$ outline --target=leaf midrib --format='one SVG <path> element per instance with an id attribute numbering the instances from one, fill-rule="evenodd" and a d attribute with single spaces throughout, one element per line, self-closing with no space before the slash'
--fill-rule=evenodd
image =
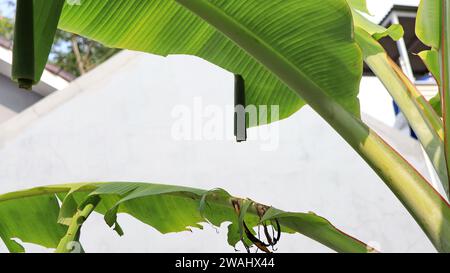
<path id="1" fill-rule="evenodd" d="M 226 13 L 219 8 L 212 4 L 207 1 L 201 0 L 195 0 L 203 5 L 208 9 L 212 10 L 220 14 L 224 18 L 232 24 L 242 31 L 255 42 L 263 46 L 265 50 L 271 52 L 275 57 L 283 62 L 285 66 L 292 70 L 311 85 L 320 90 L 323 94 L 328 96 L 325 91 L 300 70 L 298 67 L 282 54 L 276 48 L 271 46 L 262 39 L 243 24 Z M 182 4 L 192 0 L 174 0 L 182 6 L 186 5 Z M 266 67 L 266 65 L 262 63 L 256 58 L 252 56 L 257 62 Z M 299 93 L 296 88 L 292 88 L 296 92 L 299 97 L 301 97 Z M 228 36 L 219 29 L 215 28 L 218 31 L 222 33 L 226 36 Z M 278 76 L 272 72 L 271 73 L 278 77 Z M 272 69 L 267 69 L 270 71 Z"/>

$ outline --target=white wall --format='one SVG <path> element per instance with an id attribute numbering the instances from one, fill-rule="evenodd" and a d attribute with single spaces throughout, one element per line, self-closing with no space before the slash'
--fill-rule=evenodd
<path id="1" fill-rule="evenodd" d="M 15 83 L 14 83 L 8 78 L 0 74 L 0 123 L 4 122 L 35 103 L 43 97 L 35 93 L 24 90 L 19 89 Z"/>
<path id="2" fill-rule="evenodd" d="M 433 251 L 433 248 L 412 218 L 378 177 L 340 137 L 319 117 L 308 106 L 290 118 L 270 127 L 279 126 L 279 147 L 273 151 L 261 151 L 262 140 L 238 144 L 231 140 L 211 141 L 175 141 L 170 132 L 175 119 L 170 115 L 176 105 L 192 105 L 195 97 L 201 97 L 204 105 L 212 104 L 222 106 L 233 103 L 233 75 L 196 58 L 183 56 L 164 58 L 140 53 L 122 52 L 117 57 L 74 83 L 66 90 L 55 93 L 27 112 L 21 120 L 34 120 L 31 126 L 0 144 L 0 193 L 39 185 L 83 181 L 143 181 L 185 185 L 208 189 L 222 187 L 239 196 L 246 197 L 290 211 L 312 211 L 329 219 L 338 227 L 364 241 L 371 242 L 383 251 Z M 103 223 L 100 216 L 89 219 L 82 236 L 86 251 L 173 252 L 233 252 L 232 248 L 227 245 L 225 228 L 218 233 L 207 225 L 205 230 L 179 234 L 161 235 L 152 229 L 126 216 L 120 216 L 126 236 L 120 238 Z M 279 246 L 279 252 L 328 252 L 328 249 L 300 235 L 290 236 L 285 235 Z M 61 97 L 73 97 L 64 104 L 47 113 L 46 109 L 54 107 Z M 14 124 L 10 123 L 7 130 L 14 131 Z"/>

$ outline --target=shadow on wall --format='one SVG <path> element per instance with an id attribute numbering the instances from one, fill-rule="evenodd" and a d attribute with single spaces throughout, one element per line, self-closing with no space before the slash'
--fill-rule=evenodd
<path id="1" fill-rule="evenodd" d="M 41 99 L 43 98 L 38 94 L 24 90 L 19 89 L 10 79 L 0 74 L 0 123 L 5 121 L 29 107 Z"/>

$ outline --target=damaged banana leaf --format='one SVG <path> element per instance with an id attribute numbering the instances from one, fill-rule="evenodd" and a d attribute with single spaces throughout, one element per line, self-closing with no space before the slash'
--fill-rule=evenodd
<path id="1" fill-rule="evenodd" d="M 24 248 L 18 243 L 17 239 L 49 248 L 56 248 L 56 252 L 71 252 L 74 242 L 79 243 L 82 225 L 91 213 L 99 213 L 104 215 L 105 222 L 120 235 L 124 233 L 117 220 L 117 214 L 126 213 L 164 234 L 174 232 L 180 232 L 195 228 L 203 229 L 202 223 L 209 223 L 217 227 L 228 221 L 228 243 L 234 247 L 240 240 L 247 246 L 256 245 L 258 249 L 273 247 L 280 238 L 280 233 L 300 233 L 325 245 L 338 252 L 376 252 L 376 250 L 339 230 L 327 220 L 312 213 L 289 213 L 245 199 L 234 197 L 222 189 L 216 189 L 209 191 L 185 187 L 156 184 L 115 182 L 113 183 L 94 183 L 48 186 L 0 195 L 0 237 L 11 252 L 23 252 Z M 255 236 L 255 228 L 265 228 L 266 243 Z M 268 227 L 272 228 L 273 235 L 269 235 Z"/>

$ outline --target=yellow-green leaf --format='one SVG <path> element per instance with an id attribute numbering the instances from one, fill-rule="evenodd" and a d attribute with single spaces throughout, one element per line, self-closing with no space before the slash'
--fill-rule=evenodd
<path id="1" fill-rule="evenodd" d="M 442 16 L 442 11 L 441 0 L 421 0 L 418 10 L 416 21 L 416 34 L 419 39 L 425 44 L 430 46 L 435 49 L 440 49 L 441 34 Z"/>
<path id="2" fill-rule="evenodd" d="M 303 100 L 262 65 L 219 31 L 183 7 L 173 0 L 151 0 L 147 1 L 135 0 L 104 0 L 100 1 L 84 0 L 81 5 L 65 5 L 59 26 L 63 29 L 101 42 L 109 46 L 143 51 L 164 56 L 171 54 L 186 54 L 198 56 L 244 78 L 246 85 L 246 105 L 268 106 L 270 116 L 270 105 L 280 105 L 280 119 L 288 117 L 304 104 Z M 265 35 L 271 41 L 273 46 L 283 50 L 287 55 L 310 80 L 323 89 L 326 93 L 355 114 L 359 114 L 359 104 L 357 98 L 362 70 L 362 61 L 361 56 L 353 40 L 352 27 L 352 20 L 349 8 L 345 0 L 326 0 L 321 2 L 314 0 L 281 0 L 269 1 L 247 0 L 211 0 L 209 2 L 245 24 L 249 31 Z"/>

